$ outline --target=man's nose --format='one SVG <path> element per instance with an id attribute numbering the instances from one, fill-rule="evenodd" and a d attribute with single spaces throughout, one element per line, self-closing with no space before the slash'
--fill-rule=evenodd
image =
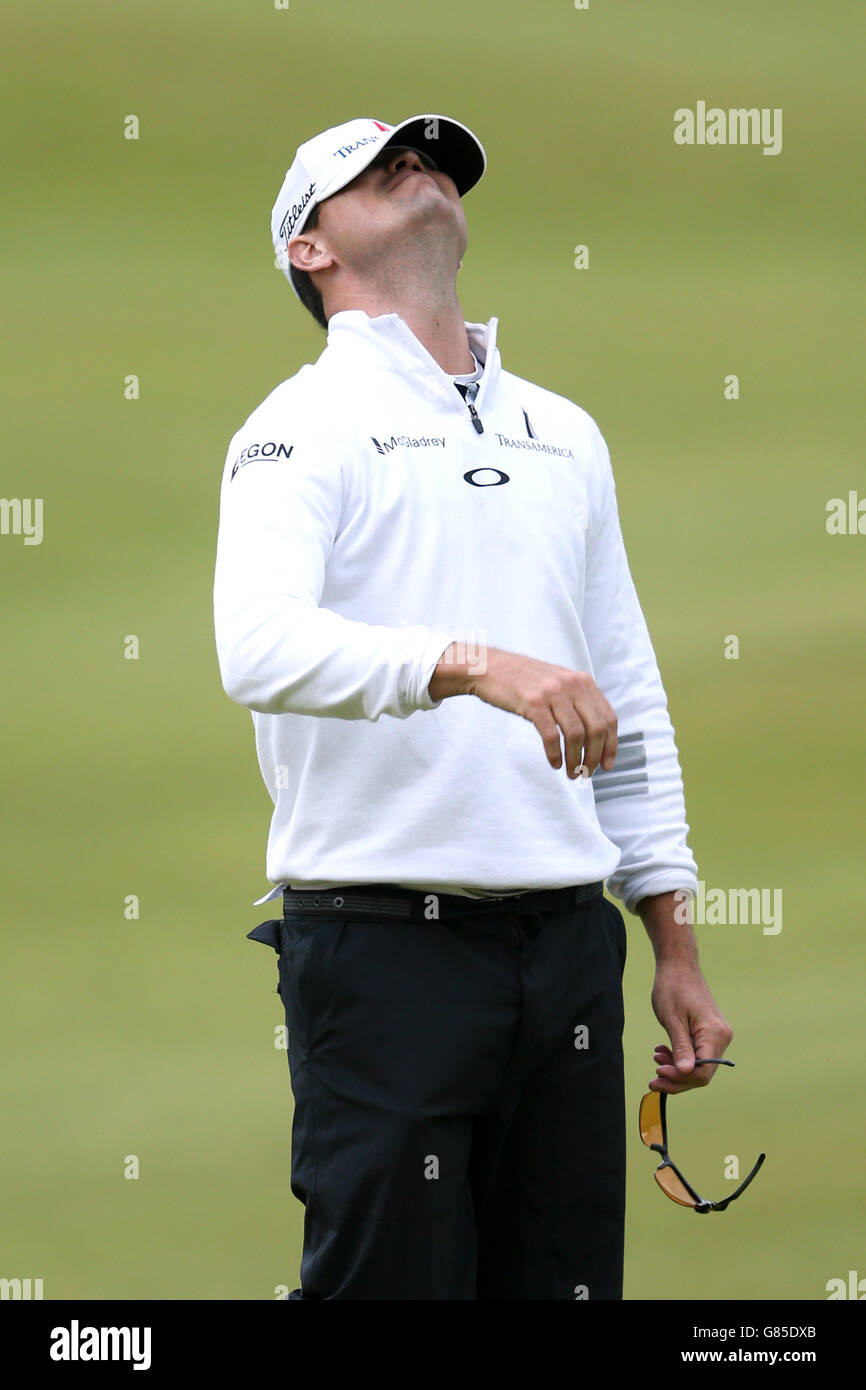
<path id="1" fill-rule="evenodd" d="M 396 151 L 388 162 L 389 173 L 393 175 L 407 168 L 415 169 L 421 171 L 426 171 L 425 162 L 417 151 L 409 149 L 401 149 Z"/>

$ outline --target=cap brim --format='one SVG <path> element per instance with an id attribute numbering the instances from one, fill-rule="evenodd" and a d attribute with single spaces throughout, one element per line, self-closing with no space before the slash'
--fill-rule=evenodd
<path id="1" fill-rule="evenodd" d="M 459 122 L 442 116 L 423 115 L 410 118 L 396 126 L 381 148 L 393 145 L 407 145 L 429 153 L 439 169 L 452 178 L 461 197 L 479 182 L 486 169 L 486 155 L 483 147 L 471 131 Z"/>
<path id="2" fill-rule="evenodd" d="M 440 116 L 424 115 L 410 118 L 392 129 L 386 140 L 373 146 L 346 172 L 341 172 L 322 187 L 311 206 L 321 203 L 350 184 L 381 154 L 382 150 L 392 145 L 407 145 L 429 153 L 439 170 L 452 177 L 461 197 L 479 181 L 486 169 L 486 155 L 482 145 L 468 128 L 453 119 Z M 298 222 L 293 235 L 300 234 L 305 218 Z"/>

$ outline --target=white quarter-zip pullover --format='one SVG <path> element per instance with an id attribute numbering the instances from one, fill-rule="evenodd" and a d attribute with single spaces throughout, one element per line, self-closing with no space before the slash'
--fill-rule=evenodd
<path id="1" fill-rule="evenodd" d="M 630 912 L 645 895 L 680 889 L 697 892 L 697 867 L 688 845 L 681 772 L 664 689 L 624 550 L 608 448 L 594 420 L 574 402 L 501 369 L 496 320 L 466 324 L 470 347 L 482 370 L 474 401 L 465 398 L 399 315 L 347 310 L 331 316 L 325 351 L 271 393 L 231 440 L 223 474 L 214 589 L 215 636 L 225 692 L 252 711 L 259 764 L 274 804 L 265 870 L 275 890 L 386 882 L 426 890 L 484 897 L 603 880 Z M 427 684 L 450 642 L 463 642 L 470 658 L 482 643 L 591 674 L 618 716 L 619 748 L 615 767 L 575 781 L 549 766 L 539 733 L 529 721 L 467 695 L 433 702 Z"/>

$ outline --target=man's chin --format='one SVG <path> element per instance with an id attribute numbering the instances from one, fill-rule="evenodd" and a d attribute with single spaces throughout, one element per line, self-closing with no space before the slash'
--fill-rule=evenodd
<path id="1" fill-rule="evenodd" d="M 405 213 L 406 221 L 416 226 L 426 224 L 441 226 L 448 225 L 457 226 L 459 222 L 459 212 L 447 195 L 431 180 L 426 180 L 426 187 L 420 185 L 408 193 L 402 204 Z M 397 195 L 402 191 L 398 188 Z"/>
<path id="2" fill-rule="evenodd" d="M 405 190 L 413 186 L 418 187 L 423 185 L 435 187 L 438 191 L 442 191 L 439 184 L 428 174 L 416 171 L 406 174 L 394 185 L 390 189 L 390 193 L 397 193 Z"/>

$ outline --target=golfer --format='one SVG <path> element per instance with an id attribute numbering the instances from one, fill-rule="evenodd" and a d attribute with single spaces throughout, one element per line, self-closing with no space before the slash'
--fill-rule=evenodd
<path id="1" fill-rule="evenodd" d="M 671 1093 L 707 1084 L 715 1069 L 694 1059 L 721 1056 L 733 1036 L 704 979 L 682 903 L 697 891 L 678 756 L 664 688 L 626 558 L 608 449 L 595 421 L 575 403 L 503 368 L 496 321 L 465 322 L 456 291 L 468 235 L 463 199 L 485 173 L 485 150 L 468 128 L 440 115 L 400 122 L 355 118 L 301 144 L 278 195 L 270 226 L 278 261 L 297 296 L 328 335 L 322 354 L 272 391 L 231 440 L 223 476 L 214 591 L 216 645 L 225 692 L 252 712 L 259 765 L 273 803 L 265 871 L 283 911 L 248 934 L 276 949 L 294 1103 L 291 1188 L 306 1210 L 297 1300 L 613 1300 L 622 1298 L 625 1161 L 622 974 L 627 950 L 624 917 L 611 898 L 642 919 L 656 956 L 652 1004 L 668 1040 L 656 1048 L 653 1089 Z"/>

